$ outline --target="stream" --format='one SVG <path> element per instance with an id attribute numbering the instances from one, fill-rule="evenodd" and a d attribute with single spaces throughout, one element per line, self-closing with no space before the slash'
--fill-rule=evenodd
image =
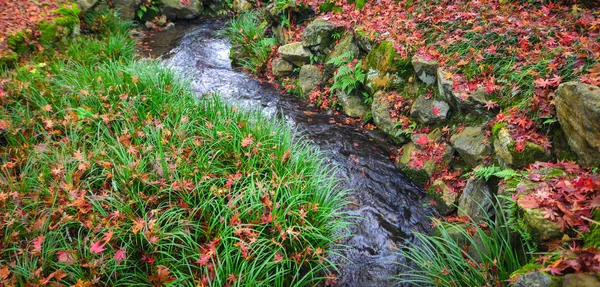
<path id="1" fill-rule="evenodd" d="M 145 56 L 161 57 L 166 65 L 175 68 L 190 78 L 193 89 L 197 94 L 216 93 L 227 101 L 246 108 L 260 108 L 267 116 L 282 118 L 307 139 L 320 148 L 332 163 L 338 167 L 337 175 L 342 179 L 343 187 L 349 190 L 350 204 L 347 211 L 351 218 L 350 235 L 342 243 L 348 246 L 339 251 L 343 255 L 330 258 L 339 266 L 338 286 L 366 287 L 371 286 L 395 286 L 390 276 L 402 273 L 402 267 L 398 263 L 406 262 L 404 258 L 396 253 L 396 249 L 416 241 L 409 233 L 415 231 L 426 231 L 430 228 L 428 218 L 433 212 L 424 205 L 424 191 L 415 186 L 398 171 L 390 158 L 393 148 L 385 136 L 377 131 L 364 130 L 358 126 L 344 124 L 344 117 L 317 111 L 293 95 L 285 94 L 267 84 L 263 84 L 246 74 L 232 69 L 229 58 L 230 43 L 217 32 L 226 27 L 226 20 L 200 20 L 195 22 L 179 22 L 173 30 L 158 32 L 144 39 L 152 50 Z"/>

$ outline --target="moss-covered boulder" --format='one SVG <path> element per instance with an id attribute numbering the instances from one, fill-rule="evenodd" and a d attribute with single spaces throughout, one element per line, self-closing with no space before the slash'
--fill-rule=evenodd
<path id="1" fill-rule="evenodd" d="M 566 274 L 563 278 L 562 287 L 596 287 L 600 286 L 600 279 L 598 278 L 598 274 L 590 274 L 579 273 L 575 274 Z"/>
<path id="2" fill-rule="evenodd" d="M 432 232 L 433 236 L 444 237 L 447 235 L 452 241 L 457 243 L 459 247 L 463 248 L 467 248 L 469 246 L 470 242 L 467 231 L 468 225 L 464 223 L 454 224 L 444 223 L 439 224 Z"/>
<path id="3" fill-rule="evenodd" d="M 171 20 L 184 19 L 193 19 L 198 18 L 201 14 L 203 10 L 203 6 L 202 1 L 198 0 L 190 0 L 186 3 L 179 0 L 162 0 L 161 12 Z"/>
<path id="4" fill-rule="evenodd" d="M 436 179 L 431 185 L 427 191 L 428 197 L 432 199 L 435 203 L 434 207 L 440 215 L 445 216 L 450 214 L 456 211 L 456 207 L 457 201 L 459 194 L 446 185 L 441 179 Z"/>
<path id="5" fill-rule="evenodd" d="M 338 90 L 336 94 L 340 103 L 345 114 L 351 117 L 357 118 L 365 116 L 369 110 L 369 107 L 364 103 L 364 99 L 360 96 L 355 93 L 348 94 L 344 91 Z"/>
<path id="6" fill-rule="evenodd" d="M 253 7 L 252 3 L 246 0 L 233 0 L 232 5 L 233 10 L 237 13 L 241 13 L 241 12 L 249 10 L 253 8 Z"/>
<path id="7" fill-rule="evenodd" d="M 297 66 L 301 66 L 305 64 L 310 62 L 311 52 L 306 48 L 305 48 L 301 42 L 296 42 L 281 46 L 277 49 L 280 57 L 287 61 L 292 63 Z"/>
<path id="8" fill-rule="evenodd" d="M 560 282 L 551 276 L 541 272 L 537 271 L 535 272 L 531 272 L 520 276 L 516 281 L 514 285 L 516 287 L 559 287 L 561 286 Z"/>
<path id="9" fill-rule="evenodd" d="M 302 42 L 304 46 L 308 48 L 317 53 L 321 54 L 327 52 L 330 48 L 334 41 L 333 35 L 337 30 L 335 26 L 331 23 L 321 19 L 318 19 L 311 22 L 304 30 L 302 34 Z"/>
<path id="10" fill-rule="evenodd" d="M 545 218 L 540 209 L 534 208 L 522 208 L 522 216 L 530 231 L 533 233 L 532 236 L 536 241 L 543 242 L 551 241 L 555 239 L 560 239 L 563 234 L 560 230 L 556 222 L 554 222 L 547 218 Z"/>
<path id="11" fill-rule="evenodd" d="M 402 147 L 402 155 L 398 160 L 397 158 L 396 167 L 400 170 L 410 179 L 416 184 L 421 187 L 424 187 L 430 179 L 433 174 L 436 170 L 437 165 L 433 161 L 427 160 L 423 162 L 422 166 L 418 167 L 411 163 L 413 160 L 413 152 L 417 149 L 421 149 L 420 145 L 417 145 L 411 141 L 403 146 Z"/>
<path id="12" fill-rule="evenodd" d="M 458 152 L 461 157 L 469 166 L 474 167 L 484 162 L 487 157 L 491 155 L 491 146 L 488 142 L 487 138 L 481 127 L 467 127 L 459 133 L 453 135 L 450 140 L 452 147 Z"/>
<path id="13" fill-rule="evenodd" d="M 555 103 L 558 119 L 567 139 L 567 141 L 572 150 L 578 155 L 581 164 L 592 166 L 596 166 L 600 165 L 600 87 L 576 82 L 568 82 L 560 85 L 556 92 Z"/>
<path id="14" fill-rule="evenodd" d="M 369 52 L 363 62 L 363 69 L 367 71 L 367 76 L 365 86 L 368 92 L 372 94 L 381 90 L 390 90 L 393 86 L 398 85 L 398 86 L 405 82 L 410 68 L 410 62 L 407 60 L 401 60 L 400 55 L 396 52 L 392 43 L 387 41 L 383 41 Z"/>
<path id="15" fill-rule="evenodd" d="M 318 88 L 323 80 L 323 72 L 317 66 L 313 65 L 303 65 L 300 70 L 298 80 L 302 95 L 306 97 L 310 94 L 310 92 Z"/>
<path id="16" fill-rule="evenodd" d="M 526 142 L 523 151 L 517 151 L 516 148 L 515 141 L 511 136 L 509 131 L 504 127 L 502 123 L 497 123 L 493 130 L 493 143 L 495 154 L 495 158 L 500 166 L 503 168 L 511 168 L 515 169 L 524 167 L 536 161 L 546 161 L 550 160 L 551 156 L 550 152 L 546 150 L 541 146 L 530 142 Z"/>

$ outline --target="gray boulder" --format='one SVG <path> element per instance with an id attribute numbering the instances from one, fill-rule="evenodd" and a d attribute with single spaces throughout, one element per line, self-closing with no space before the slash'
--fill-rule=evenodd
<path id="1" fill-rule="evenodd" d="M 479 89 L 469 95 L 463 95 L 454 89 L 453 79 L 447 77 L 446 72 L 441 68 L 437 68 L 437 80 L 439 92 L 453 108 L 464 114 L 469 114 L 478 117 L 483 117 L 490 120 L 498 112 L 498 108 L 492 109 L 485 108 L 486 102 L 486 95 L 485 90 Z"/>
<path id="2" fill-rule="evenodd" d="M 114 9 L 115 8 L 119 10 L 119 14 L 122 19 L 129 19 L 127 20 L 134 19 L 136 16 L 136 12 L 139 7 L 141 3 L 141 0 L 113 0 Z"/>
<path id="3" fill-rule="evenodd" d="M 416 55 L 412 57 L 411 63 L 418 78 L 424 83 L 428 85 L 434 85 L 437 81 L 437 70 L 439 66 L 439 62 L 432 60 L 428 60 L 422 57 Z"/>
<path id="4" fill-rule="evenodd" d="M 491 154 L 491 145 L 487 143 L 487 139 L 481 127 L 466 127 L 463 131 L 452 136 L 450 139 L 451 144 L 461 157 L 469 166 L 474 167 L 482 163 L 486 157 Z"/>
<path id="5" fill-rule="evenodd" d="M 308 49 L 303 46 L 302 42 L 296 42 L 281 46 L 278 49 L 279 55 L 285 60 L 294 64 L 297 66 L 302 66 L 302 65 L 310 62 L 311 53 Z"/>
<path id="6" fill-rule="evenodd" d="M 585 84 L 576 82 L 568 82 L 560 85 L 556 92 L 555 103 L 558 119 L 567 139 L 568 144 L 577 155 L 581 163 L 590 166 L 595 166 L 600 164 L 600 87 Z"/>
<path id="7" fill-rule="evenodd" d="M 473 222 L 478 223 L 485 222 L 489 217 L 494 215 L 493 200 L 493 191 L 490 185 L 484 179 L 472 179 L 467 181 L 467 182 L 458 203 L 458 216 L 469 216 Z"/>
<path id="8" fill-rule="evenodd" d="M 358 32 L 354 33 L 356 34 L 355 38 L 358 45 L 364 52 L 368 53 L 372 50 L 375 45 L 374 42 L 369 39 L 365 36 L 362 35 Z"/>
<path id="9" fill-rule="evenodd" d="M 274 59 L 272 62 L 272 71 L 275 77 L 282 77 L 290 74 L 293 73 L 294 67 L 291 63 L 282 59 Z"/>
<path id="10" fill-rule="evenodd" d="M 202 12 L 203 8 L 202 1 L 198 0 L 189 0 L 191 4 L 187 5 L 182 4 L 181 0 L 162 0 L 161 12 L 168 18 L 172 20 L 181 19 L 194 19 L 200 16 Z"/>
<path id="11" fill-rule="evenodd" d="M 371 107 L 372 118 L 378 129 L 389 135 L 394 143 L 399 144 L 405 143 L 407 140 L 407 138 L 401 136 L 399 137 L 395 136 L 397 129 L 395 125 L 397 121 L 391 118 L 389 109 L 391 105 L 385 97 L 386 93 L 382 91 L 377 91 L 373 96 L 373 101 Z"/>
<path id="12" fill-rule="evenodd" d="M 459 194 L 451 189 L 440 179 L 436 179 L 431 185 L 427 192 L 429 197 L 433 199 L 436 204 L 435 208 L 441 216 L 446 216 L 450 214 L 456 210 L 456 205 Z"/>
<path id="13" fill-rule="evenodd" d="M 310 92 L 318 88 L 323 79 L 323 73 L 317 66 L 313 65 L 305 65 L 301 67 L 298 80 L 301 91 L 304 96 L 308 96 Z"/>
<path id="14" fill-rule="evenodd" d="M 302 42 L 304 46 L 318 53 L 322 53 L 326 51 L 334 41 L 332 34 L 336 31 L 336 27 L 333 24 L 321 19 L 317 19 L 319 20 L 315 20 L 308 25 L 303 32 L 302 37 Z"/>
<path id="15" fill-rule="evenodd" d="M 78 0 L 76 1 L 82 13 L 85 13 L 94 7 L 98 2 L 98 0 Z"/>
<path id="16" fill-rule="evenodd" d="M 346 92 L 338 90 L 336 93 L 339 100 L 342 106 L 344 113 L 350 117 L 358 118 L 364 116 L 368 111 L 368 107 L 364 103 L 363 98 L 355 94 L 347 94 Z"/>
<path id="17" fill-rule="evenodd" d="M 552 278 L 549 276 L 538 271 L 530 273 L 522 275 L 518 278 L 514 285 L 516 287 L 550 287 L 552 284 Z"/>
<path id="18" fill-rule="evenodd" d="M 425 95 L 420 95 L 414 102 L 410 112 L 411 117 L 415 118 L 419 122 L 428 125 L 436 125 L 444 123 L 447 119 L 450 108 L 446 102 L 432 99 L 426 99 Z"/>

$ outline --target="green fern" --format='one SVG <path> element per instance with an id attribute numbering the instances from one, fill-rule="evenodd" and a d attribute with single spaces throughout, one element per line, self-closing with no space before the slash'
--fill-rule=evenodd
<path id="1" fill-rule="evenodd" d="M 331 59 L 326 63 L 332 64 L 338 68 L 334 76 L 333 81 L 334 82 L 331 88 L 332 93 L 336 91 L 341 91 L 349 94 L 358 89 L 364 82 L 366 78 L 366 73 L 360 65 L 352 67 L 347 64 L 351 63 L 354 59 L 354 55 L 350 52 L 347 52 Z"/>

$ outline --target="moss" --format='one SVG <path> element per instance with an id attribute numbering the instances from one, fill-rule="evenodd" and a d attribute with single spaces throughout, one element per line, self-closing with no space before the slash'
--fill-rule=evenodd
<path id="1" fill-rule="evenodd" d="M 534 263 L 530 263 L 526 264 L 519 269 L 513 272 L 510 276 L 510 277 L 527 274 L 527 273 L 538 270 L 541 266 L 540 264 Z"/>
<path id="2" fill-rule="evenodd" d="M 515 145 L 511 143 L 508 147 L 512 157 L 513 162 L 512 163 L 513 166 L 519 168 L 534 162 L 539 161 L 545 161 L 549 160 L 549 156 L 543 148 L 539 145 L 530 142 L 526 142 L 524 150 L 519 152 L 515 150 Z"/>
<path id="3" fill-rule="evenodd" d="M 409 69 L 410 61 L 406 59 L 402 60 L 399 54 L 395 50 L 392 43 L 387 41 L 383 41 L 378 45 L 371 50 L 365 59 L 363 63 L 363 67 L 367 70 L 377 70 L 381 76 L 390 73 L 405 74 L 412 69 Z"/>
<path id="4" fill-rule="evenodd" d="M 401 172 L 405 175 L 418 186 L 422 188 L 423 188 L 428 181 L 429 181 L 430 177 L 424 169 L 413 169 L 407 166 L 400 168 Z"/>
<path id="5" fill-rule="evenodd" d="M 7 42 L 8 46 L 15 52 L 18 54 L 22 54 L 31 51 L 31 47 L 29 43 L 31 35 L 31 33 L 27 31 L 19 31 L 8 37 Z"/>
<path id="6" fill-rule="evenodd" d="M 590 233 L 584 234 L 584 242 L 587 247 L 592 247 L 599 248 L 600 246 L 600 226 L 599 224 L 595 224 L 593 223 L 590 229 Z M 594 219 L 596 222 L 600 222 L 600 209 L 596 209 L 593 213 L 594 215 Z"/>
<path id="7" fill-rule="evenodd" d="M 498 136 L 499 131 L 503 128 L 507 126 L 505 125 L 507 124 L 499 122 L 495 124 L 494 125 L 492 128 L 492 138 L 497 138 Z"/>
<path id="8" fill-rule="evenodd" d="M 9 52 L 5 55 L 0 55 L 0 69 L 5 68 L 9 68 L 14 67 L 18 60 L 18 55 L 16 52 L 12 51 L 7 51 Z"/>
<path id="9" fill-rule="evenodd" d="M 328 0 L 323 3 L 319 5 L 319 11 L 322 13 L 327 13 L 332 11 L 338 13 L 342 12 L 342 7 L 338 6 L 337 6 L 333 3 L 330 1 Z"/>
<path id="10" fill-rule="evenodd" d="M 39 42 L 42 46 L 48 47 L 52 45 L 57 39 L 57 34 L 58 30 L 56 24 L 51 23 L 47 21 L 43 21 L 39 23 L 37 28 L 40 33 Z"/>

